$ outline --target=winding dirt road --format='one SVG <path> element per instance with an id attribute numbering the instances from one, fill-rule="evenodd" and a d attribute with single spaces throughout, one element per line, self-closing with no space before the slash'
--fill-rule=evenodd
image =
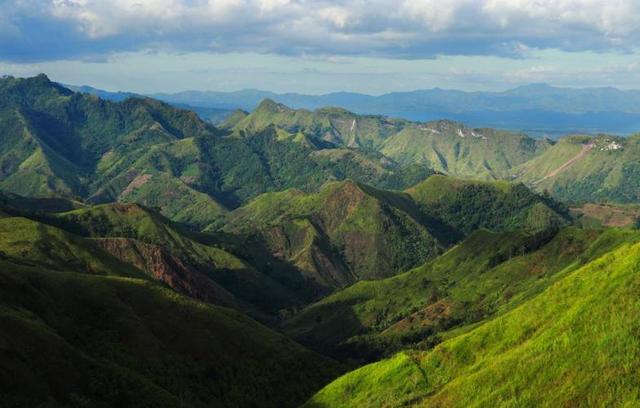
<path id="1" fill-rule="evenodd" d="M 595 144 L 589 143 L 591 144 L 582 145 L 581 151 L 575 156 L 563 164 L 559 167 L 550 172 L 543 178 L 533 183 L 535 185 L 536 185 L 550 178 L 554 177 L 565 170 L 570 167 L 585 156 L 594 148 Z"/>

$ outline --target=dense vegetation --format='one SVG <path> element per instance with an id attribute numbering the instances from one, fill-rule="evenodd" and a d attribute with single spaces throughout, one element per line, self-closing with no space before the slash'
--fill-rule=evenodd
<path id="1" fill-rule="evenodd" d="M 432 176 L 406 193 L 386 191 L 350 181 L 327 183 L 316 193 L 307 194 L 293 189 L 262 195 L 227 215 L 222 229 L 229 233 L 257 235 L 273 253 L 294 264 L 307 276 L 328 288 L 341 287 L 361 279 L 377 279 L 390 276 L 409 269 L 435 257 L 468 234 L 480 228 L 488 228 L 498 231 L 514 230 L 537 231 L 561 226 L 569 221 L 569 217 L 561 206 L 550 199 L 533 193 L 521 185 L 506 183 L 478 183 L 441 176 Z"/>
<path id="2" fill-rule="evenodd" d="M 157 283 L 134 265 L 111 255 L 95 241 L 25 218 L 5 215 L 0 221 L 0 345 L 0 391 L 7 406 L 220 406 L 252 406 L 258 400 L 261 406 L 295 406 L 336 373 L 337 365 L 304 349 L 293 342 L 235 311 L 195 301 Z"/>
<path id="3" fill-rule="evenodd" d="M 308 307 L 285 324 L 285 332 L 309 346 L 335 356 L 367 360 L 374 359 L 400 348 L 413 347 L 428 348 L 442 340 L 442 333 L 454 328 L 484 320 L 521 302 L 555 281 L 556 275 L 572 264 L 580 265 L 629 236 L 618 232 L 606 233 L 568 228 L 559 232 L 548 230 L 533 234 L 518 232 L 493 233 L 488 231 L 479 231 L 443 255 L 413 270 L 385 280 L 360 282 L 346 289 L 333 294 Z"/>

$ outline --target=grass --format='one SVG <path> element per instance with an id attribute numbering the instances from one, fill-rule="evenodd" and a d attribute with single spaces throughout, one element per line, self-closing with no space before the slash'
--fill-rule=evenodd
<path id="1" fill-rule="evenodd" d="M 629 204 L 636 203 L 638 199 L 640 166 L 638 158 L 640 154 L 640 141 L 637 137 L 623 138 L 602 135 L 593 137 L 565 138 L 544 153 L 519 168 L 517 172 L 519 180 L 531 185 L 540 191 L 546 190 L 559 199 L 580 204 L 587 202 Z M 593 146 L 590 151 L 579 160 L 552 177 L 544 178 L 549 174 L 577 155 L 585 143 Z M 610 143 L 617 143 L 619 149 L 609 149 Z"/>
<path id="2" fill-rule="evenodd" d="M 338 379 L 315 396 L 306 406 L 310 407 L 349 406 L 449 406 L 453 407 L 494 406 L 635 406 L 640 400 L 637 377 L 640 373 L 639 355 L 638 292 L 640 285 L 640 244 L 624 244 L 618 248 L 568 274 L 541 293 L 507 313 L 485 323 L 466 333 L 446 341 L 429 352 L 404 352 L 391 359 L 362 368 Z M 378 387 L 376 381 L 386 377 L 384 387 Z M 415 386 L 407 387 L 407 382 L 415 382 Z"/>
<path id="3" fill-rule="evenodd" d="M 465 327 L 505 312 L 534 296 L 571 270 L 592 260 L 626 242 L 637 239 L 638 233 L 631 231 L 604 231 L 567 228 L 555 235 L 543 234 L 531 235 L 518 232 L 492 233 L 488 231 L 480 231 L 439 257 L 418 268 L 388 279 L 377 281 L 363 281 L 327 297 L 305 309 L 286 323 L 285 332 L 308 345 L 341 358 L 371 360 L 405 347 L 417 347 L 428 348 L 448 336 L 447 332 L 457 328 Z"/>

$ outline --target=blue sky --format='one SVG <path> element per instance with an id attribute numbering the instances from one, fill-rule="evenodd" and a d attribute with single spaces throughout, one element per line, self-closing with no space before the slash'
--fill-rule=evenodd
<path id="1" fill-rule="evenodd" d="M 24 76 L 44 72 L 60 82 L 90 85 L 111 90 L 127 90 L 139 92 L 176 91 L 191 89 L 224 91 L 253 88 L 285 92 L 322 93 L 334 91 L 354 91 L 374 94 L 436 87 L 472 90 L 500 90 L 536 81 L 562 86 L 614 86 L 627 89 L 640 87 L 640 0 L 333 0 L 1 0 L 0 5 L 0 73 Z"/>

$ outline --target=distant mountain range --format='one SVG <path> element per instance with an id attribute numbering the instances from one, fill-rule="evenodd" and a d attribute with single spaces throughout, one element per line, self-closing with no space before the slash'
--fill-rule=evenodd
<path id="1" fill-rule="evenodd" d="M 543 84 L 534 84 L 500 92 L 471 92 L 438 89 L 397 92 L 376 96 L 355 93 L 341 92 L 315 96 L 292 93 L 280 94 L 257 90 L 246 90 L 235 92 L 218 92 L 190 91 L 172 94 L 161 94 L 149 95 L 167 102 L 185 104 L 198 107 L 253 110 L 266 97 L 294 108 L 316 109 L 327 106 L 341 107 L 360 114 L 378 114 L 418 121 L 449 119 L 463 122 L 471 126 L 496 128 L 520 131 L 539 136 L 548 135 L 552 137 L 570 133 L 597 133 L 628 134 L 640 130 L 640 91 L 625 91 L 613 88 L 589 88 L 579 89 L 554 87 Z"/>

